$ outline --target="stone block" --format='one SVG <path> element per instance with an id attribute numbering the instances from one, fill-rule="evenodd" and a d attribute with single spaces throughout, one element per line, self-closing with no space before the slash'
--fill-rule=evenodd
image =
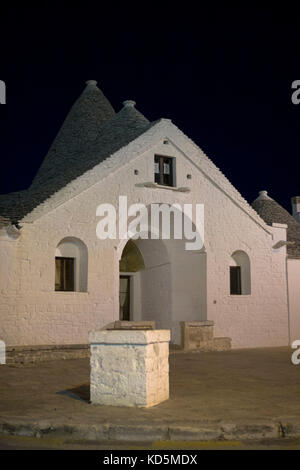
<path id="1" fill-rule="evenodd" d="M 153 406 L 169 398 L 169 361 L 168 363 L 170 334 L 170 330 L 100 330 L 89 333 L 89 340 L 91 347 L 91 372 L 90 395 L 92 404 L 115 406 L 148 407 Z"/>
<path id="2" fill-rule="evenodd" d="M 181 322 L 182 342 L 182 348 L 187 351 L 191 350 L 204 351 L 225 351 L 231 349 L 231 339 L 226 337 L 214 338 L 214 321 L 190 322 Z"/>

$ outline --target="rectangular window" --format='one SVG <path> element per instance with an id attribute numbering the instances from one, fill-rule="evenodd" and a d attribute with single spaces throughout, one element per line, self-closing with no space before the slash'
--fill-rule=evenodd
<path id="1" fill-rule="evenodd" d="M 75 264 L 74 262 L 74 258 L 60 257 L 55 257 L 55 291 L 74 291 L 74 268 Z"/>
<path id="2" fill-rule="evenodd" d="M 232 267 L 231 265 L 230 270 L 230 294 L 233 295 L 241 295 L 241 268 L 240 266 L 236 266 Z"/>
<path id="3" fill-rule="evenodd" d="M 173 162 L 173 158 L 169 157 L 155 155 L 154 160 L 154 169 L 155 181 L 157 184 L 169 186 L 174 186 L 173 169 L 174 171 Z"/>

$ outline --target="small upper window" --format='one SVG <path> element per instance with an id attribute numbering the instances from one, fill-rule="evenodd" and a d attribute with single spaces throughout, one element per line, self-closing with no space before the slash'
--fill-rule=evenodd
<path id="1" fill-rule="evenodd" d="M 169 157 L 155 155 L 154 160 L 154 167 L 155 181 L 157 184 L 169 186 L 174 186 L 174 173 L 173 175 L 174 169 L 173 158 Z"/>

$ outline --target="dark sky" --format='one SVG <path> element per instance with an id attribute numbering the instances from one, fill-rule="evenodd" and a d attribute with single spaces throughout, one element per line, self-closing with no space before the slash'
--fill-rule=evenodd
<path id="1" fill-rule="evenodd" d="M 300 195 L 300 105 L 294 105 L 291 100 L 293 80 L 300 80 L 300 11 L 291 6 L 273 7 L 256 7 L 243 1 L 243 6 L 218 6 L 212 2 L 159 2 L 140 2 L 138 7 L 131 2 L 110 2 L 108 8 L 103 1 L 87 2 L 69 8 L 63 3 L 43 2 L 41 6 L 0 6 L 0 79 L 7 83 L 7 104 L 0 106 L 0 150 L 1 166 L 0 193 L 27 189 L 71 106 L 84 88 L 86 79 L 95 79 L 116 110 L 121 109 L 124 99 L 135 99 L 138 109 L 150 120 L 169 118 L 202 148 L 250 203 L 261 189 L 266 189 L 273 198 L 290 210 L 290 196 Z M 189 5 L 198 5 L 198 11 Z"/>

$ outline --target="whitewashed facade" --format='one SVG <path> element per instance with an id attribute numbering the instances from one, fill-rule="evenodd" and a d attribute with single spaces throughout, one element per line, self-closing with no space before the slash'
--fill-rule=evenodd
<path id="1" fill-rule="evenodd" d="M 117 208 L 120 194 L 128 196 L 128 204 L 142 203 L 148 206 L 152 203 L 198 203 L 204 204 L 204 248 L 199 251 L 186 251 L 182 240 L 139 240 L 135 242 L 144 260 L 144 268 L 134 273 L 127 273 L 131 277 L 130 320 L 155 320 L 158 329 L 171 329 L 171 342 L 180 344 L 180 321 L 214 320 L 216 336 L 231 337 L 233 348 L 280 346 L 287 345 L 300 332 L 299 311 L 299 298 L 288 299 L 287 278 L 287 266 L 296 273 L 290 286 L 290 291 L 299 285 L 298 271 L 294 266 L 299 260 L 287 262 L 287 225 L 279 224 L 267 225 L 205 154 L 169 120 L 162 118 L 131 141 L 42 201 L 15 224 L 2 223 L 0 234 L 0 337 L 8 345 L 87 344 L 89 331 L 99 329 L 108 323 L 119 319 L 119 262 L 127 240 L 100 240 L 96 235 L 96 228 L 99 221 L 95 211 L 100 203 L 111 203 Z M 74 292 L 55 291 L 55 256 L 72 256 L 75 260 Z M 164 155 L 176 160 L 176 186 L 170 187 L 144 183 L 154 182 L 154 155 Z M 230 266 L 236 266 L 244 256 L 248 259 L 247 286 L 241 295 L 230 295 Z M 297 320 L 291 322 L 289 307 L 293 306 Z M 126 102 L 125 107 L 134 107 L 133 102 Z M 297 330 L 291 334 L 291 326 Z"/>

